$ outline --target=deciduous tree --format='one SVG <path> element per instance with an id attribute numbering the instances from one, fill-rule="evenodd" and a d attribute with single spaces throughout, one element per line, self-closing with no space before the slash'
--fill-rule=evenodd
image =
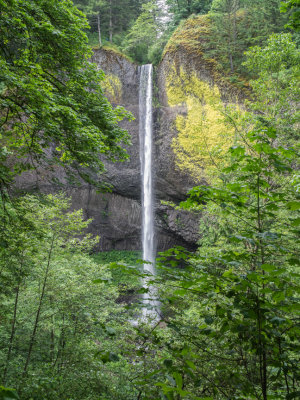
<path id="1" fill-rule="evenodd" d="M 97 172 L 103 170 L 103 163 L 100 159 L 99 155 L 113 159 L 126 159 L 126 153 L 121 144 L 128 141 L 128 134 L 118 126 L 118 121 L 128 115 L 122 108 L 113 109 L 101 91 L 102 72 L 88 61 L 91 54 L 84 31 L 88 26 L 85 17 L 72 4 L 70 0 L 52 0 L 32 1 L 18 0 L 10 1 L 2 0 L 1 5 L 0 21 L 1 25 L 0 42 L 0 80 L 1 84 L 0 103 L 1 150 L 0 185 L 2 195 L 16 174 L 44 163 L 55 163 L 76 169 L 81 176 L 88 179 L 87 169 L 93 169 Z"/>

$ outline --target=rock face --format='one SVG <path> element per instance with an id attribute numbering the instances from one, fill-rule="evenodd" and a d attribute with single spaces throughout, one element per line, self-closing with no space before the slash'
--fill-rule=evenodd
<path id="1" fill-rule="evenodd" d="M 120 124 L 130 132 L 132 145 L 127 148 L 130 157 L 127 162 L 119 163 L 106 163 L 107 170 L 105 177 L 112 186 L 113 194 L 98 195 L 90 189 L 90 201 L 77 199 L 76 204 L 80 204 L 84 209 L 84 204 L 88 204 L 86 208 L 86 215 L 93 218 L 92 231 L 101 235 L 100 248 L 104 250 L 113 249 L 141 249 L 141 192 L 139 142 L 139 80 L 140 68 L 129 61 L 123 56 L 111 51 L 95 50 L 92 60 L 107 74 L 107 79 L 111 81 L 107 95 L 111 102 L 123 106 L 135 116 L 135 120 L 131 122 L 124 122 Z M 177 202 L 184 199 L 187 190 L 193 186 L 193 182 L 188 176 L 175 170 L 173 153 L 171 149 L 172 136 L 167 131 L 162 134 L 164 127 L 164 122 L 159 111 L 155 109 L 154 116 L 154 137 L 155 143 L 154 166 L 156 206 L 155 204 L 157 250 L 163 250 L 176 245 L 182 245 L 191 249 L 195 248 L 198 237 L 198 219 L 186 212 L 180 212 L 167 205 L 161 205 L 161 200 L 165 200 Z M 113 87 L 117 88 L 117 94 Z"/>
<path id="2" fill-rule="evenodd" d="M 106 75 L 103 87 L 107 96 L 113 105 L 123 106 L 134 115 L 135 121 L 122 121 L 120 125 L 130 133 L 132 145 L 127 147 L 129 160 L 117 163 L 105 162 L 106 173 L 101 176 L 101 181 L 105 181 L 111 185 L 112 193 L 99 193 L 92 187 L 84 182 L 79 186 L 74 187 L 66 182 L 63 188 L 64 192 L 72 198 L 72 209 L 83 209 L 86 218 L 92 218 L 93 222 L 89 225 L 89 232 L 101 236 L 97 250 L 103 251 L 112 249 L 123 250 L 141 250 L 141 191 L 140 168 L 139 139 L 139 78 L 140 68 L 128 60 L 122 55 L 110 50 L 95 50 L 92 60 Z M 155 198 L 156 233 L 157 250 L 161 251 L 176 245 L 181 245 L 191 249 L 195 248 L 198 237 L 198 220 L 186 212 L 180 212 L 167 205 L 161 205 L 161 200 L 165 200 L 177 202 L 185 197 L 186 190 L 192 186 L 191 179 L 175 170 L 173 153 L 170 147 L 172 136 L 164 127 L 165 123 L 160 112 L 154 109 L 154 114 L 155 127 L 154 131 L 155 141 L 154 167 L 155 183 Z M 52 171 L 42 170 L 26 172 L 16 179 L 16 188 L 22 191 L 39 191 L 45 193 L 54 193 L 63 189 L 51 183 L 53 176 L 64 182 L 64 171 L 57 166 Z M 169 130 L 169 121 L 165 128 Z"/>
<path id="3" fill-rule="evenodd" d="M 222 151 L 230 145 L 230 132 L 222 119 L 224 116 L 219 111 L 230 103 L 238 103 L 245 97 L 243 93 L 224 79 L 217 70 L 214 60 L 205 59 L 201 51 L 201 41 L 205 40 L 207 30 L 206 21 L 201 16 L 187 20 L 186 26 L 181 27 L 185 32 L 176 31 L 168 45 L 161 63 L 155 72 L 154 93 L 154 156 L 156 237 L 158 250 L 163 250 L 176 245 L 181 245 L 191 250 L 196 248 L 199 238 L 198 229 L 200 216 L 174 209 L 167 202 L 178 203 L 185 199 L 187 191 L 197 184 L 209 181 L 206 171 L 210 170 L 210 156 L 217 154 L 217 161 L 222 161 Z M 106 75 L 103 88 L 112 104 L 123 106 L 135 116 L 135 121 L 122 121 L 121 126 L 130 132 L 132 145 L 128 147 L 129 160 L 121 163 L 105 162 L 107 172 L 101 177 L 101 181 L 106 181 L 112 186 L 112 192 L 104 194 L 96 192 L 92 187 L 85 183 L 76 188 L 68 185 L 63 189 L 72 197 L 73 208 L 82 208 L 87 218 L 94 219 L 89 229 L 91 233 L 100 235 L 98 250 L 141 250 L 141 192 L 139 142 L 139 80 L 140 68 L 114 50 L 95 50 L 92 59 Z M 17 180 L 17 187 L 21 189 L 37 189 L 48 194 L 57 191 L 41 173 L 37 176 L 31 172 L 23 175 Z M 63 172 L 58 168 L 51 172 L 56 176 L 63 176 Z M 209 158 L 203 153 L 202 149 L 208 147 Z"/>
<path id="4" fill-rule="evenodd" d="M 218 167 L 222 167 L 223 155 L 232 144 L 234 133 L 231 126 L 226 121 L 225 115 L 230 108 L 242 105 L 245 98 L 249 96 L 249 86 L 242 80 L 236 85 L 231 83 L 220 71 L 216 60 L 206 58 L 203 49 L 210 27 L 209 17 L 205 16 L 196 16 L 190 18 L 175 31 L 166 47 L 162 61 L 156 71 L 156 88 L 158 105 L 155 116 L 155 132 L 156 192 L 159 199 L 171 200 L 177 202 L 185 198 L 187 191 L 195 185 L 207 184 L 214 179 Z M 177 211 L 170 207 L 158 204 L 157 209 L 157 218 L 159 229 L 175 240 L 179 238 L 187 245 L 192 247 L 200 240 L 198 232 L 199 216 L 187 212 Z"/>
<path id="5" fill-rule="evenodd" d="M 106 73 L 106 80 L 112 83 L 108 85 L 103 85 L 107 87 L 106 94 L 113 105 L 119 105 L 124 107 L 133 114 L 135 120 L 130 122 L 126 121 L 122 121 L 120 125 L 130 132 L 132 146 L 127 146 L 127 151 L 129 155 L 129 160 L 121 163 L 106 162 L 106 171 L 105 178 L 113 188 L 113 193 L 126 197 L 136 199 L 140 199 L 140 182 L 139 139 L 139 67 L 129 61 L 123 56 L 113 51 L 106 50 L 95 50 L 93 55 L 92 60 L 102 70 Z"/>

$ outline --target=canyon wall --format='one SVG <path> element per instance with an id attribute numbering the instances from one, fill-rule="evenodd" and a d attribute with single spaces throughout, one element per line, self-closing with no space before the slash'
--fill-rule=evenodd
<path id="1" fill-rule="evenodd" d="M 130 157 L 128 161 L 120 163 L 106 163 L 107 172 L 104 177 L 112 186 L 112 194 L 99 195 L 99 205 L 94 208 L 88 207 L 89 215 L 94 220 L 93 227 L 97 224 L 101 237 L 101 249 L 108 249 L 112 248 L 121 249 L 140 249 L 141 223 L 141 206 L 139 136 L 139 117 L 138 112 L 139 96 L 139 76 L 140 70 L 139 66 L 133 64 L 122 55 L 110 50 L 95 50 L 92 61 L 96 63 L 106 74 L 106 82 L 104 86 L 109 100 L 115 105 L 122 105 L 135 116 L 135 120 L 130 122 L 124 121 L 120 124 L 130 132 L 132 145 L 127 148 Z M 154 156 L 155 196 L 156 236 L 158 250 L 163 250 L 176 245 L 181 245 L 191 249 L 195 249 L 198 238 L 198 221 L 196 217 L 187 212 L 175 210 L 166 204 L 162 204 L 161 200 L 177 202 L 185 198 L 187 190 L 193 186 L 193 181 L 189 176 L 174 169 L 174 162 L 168 162 L 173 158 L 171 146 L 165 143 L 172 138 L 166 131 L 160 138 L 162 126 L 161 116 L 159 104 L 155 101 L 154 108 L 154 146 L 155 152 Z M 107 200 L 106 208 L 110 210 L 106 216 L 102 209 L 100 198 Z M 100 215 L 96 215 L 95 210 L 100 210 Z M 113 206 L 118 203 L 118 210 Z M 92 191 L 95 198 L 97 194 Z"/>
<path id="2" fill-rule="evenodd" d="M 200 215 L 176 209 L 167 203 L 171 202 L 177 204 L 186 198 L 187 191 L 197 184 L 208 184 L 213 177 L 217 162 L 222 164 L 222 156 L 232 142 L 233 132 L 226 120 L 226 110 L 232 106 L 240 104 L 247 95 L 247 89 L 233 85 L 223 76 L 214 60 L 206 59 L 202 49 L 207 33 L 207 20 L 202 16 L 190 19 L 174 33 L 167 46 L 161 64 L 155 68 L 154 89 L 154 140 L 155 212 L 158 250 L 164 250 L 176 245 L 180 245 L 192 250 L 196 248 L 199 239 L 198 228 Z M 132 145 L 127 147 L 129 157 L 127 161 L 115 163 L 105 161 L 106 173 L 97 179 L 110 183 L 111 193 L 99 193 L 90 185 L 83 182 L 78 186 L 73 186 L 68 183 L 62 188 L 72 199 L 72 208 L 82 208 L 86 217 L 94 219 L 89 228 L 91 233 L 100 235 L 98 250 L 141 250 L 141 195 L 139 143 L 139 77 L 140 67 L 129 60 L 123 55 L 111 49 L 94 50 L 92 61 L 107 74 L 102 86 L 113 106 L 122 105 L 135 116 L 134 121 L 122 121 L 120 125 L 130 133 Z M 43 171 L 34 172 L 30 171 L 17 178 L 17 187 L 22 190 L 38 190 L 48 194 L 60 190 Z M 63 171 L 57 167 L 51 174 L 63 176 Z"/>

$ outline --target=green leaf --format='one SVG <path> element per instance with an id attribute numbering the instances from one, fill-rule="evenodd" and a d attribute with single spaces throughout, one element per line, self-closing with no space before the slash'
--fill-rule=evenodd
<path id="1" fill-rule="evenodd" d="M 111 362 L 115 362 L 119 361 L 119 357 L 116 353 L 112 352 L 108 352 L 102 353 L 104 352 L 100 352 L 96 354 L 96 356 L 100 356 L 101 361 L 105 364 Z"/>
<path id="2" fill-rule="evenodd" d="M 198 400 L 213 400 L 213 398 L 211 397 L 196 397 L 193 399 Z"/>
<path id="3" fill-rule="evenodd" d="M 19 400 L 19 397 L 15 389 L 7 388 L 0 386 L 0 400 L 6 400 L 15 399 Z"/>
<path id="4" fill-rule="evenodd" d="M 195 365 L 192 361 L 188 360 L 185 361 L 189 368 L 190 367 L 192 370 L 196 370 L 196 366 Z"/>
<path id="5" fill-rule="evenodd" d="M 292 257 L 292 259 L 291 257 L 288 261 L 290 265 L 300 265 L 300 260 L 297 258 Z"/>
<path id="6" fill-rule="evenodd" d="M 178 372 L 174 372 L 173 375 L 174 379 L 175 377 L 176 384 L 178 389 L 182 389 L 183 381 L 182 375 Z"/>
<path id="7" fill-rule="evenodd" d="M 296 227 L 300 225 L 300 218 L 295 218 L 297 219 L 293 220 L 292 219 L 291 226 Z"/>
<path id="8" fill-rule="evenodd" d="M 115 336 L 116 334 L 116 330 L 114 328 L 106 326 L 105 329 L 109 336 Z"/>
<path id="9" fill-rule="evenodd" d="M 287 319 L 278 317 L 274 317 L 270 320 L 273 324 L 278 325 L 280 325 L 286 322 L 286 320 Z"/>
<path id="10" fill-rule="evenodd" d="M 275 270 L 277 267 L 273 265 L 269 264 L 262 264 L 261 267 L 264 271 L 270 272 Z"/>
<path id="11" fill-rule="evenodd" d="M 169 359 L 165 359 L 163 362 L 164 364 L 167 368 L 171 368 L 173 364 L 173 360 Z"/>
<path id="12" fill-rule="evenodd" d="M 287 208 L 288 208 L 293 211 L 300 209 L 300 201 L 291 201 L 287 203 Z"/>
<path id="13" fill-rule="evenodd" d="M 235 276 L 232 269 L 230 269 L 228 270 L 223 273 L 223 276 L 227 278 L 231 278 L 234 277 L 235 279 Z"/>
<path id="14" fill-rule="evenodd" d="M 286 399 L 289 400 L 291 400 L 296 399 L 300 397 L 300 391 L 295 391 L 287 395 Z"/>
<path id="15" fill-rule="evenodd" d="M 94 280 L 93 279 L 92 283 L 97 284 L 102 283 L 106 283 L 111 282 L 111 279 L 105 278 L 99 278 Z"/>

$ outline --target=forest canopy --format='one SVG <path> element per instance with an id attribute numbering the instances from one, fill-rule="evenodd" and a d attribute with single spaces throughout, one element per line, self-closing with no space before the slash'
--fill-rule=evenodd
<path id="1" fill-rule="evenodd" d="M 202 43 L 201 38 L 197 38 L 200 47 L 203 46 L 207 55 L 217 60 L 220 64 L 221 68 L 225 68 L 228 72 L 246 75 L 250 72 L 241 66 L 244 59 L 243 54 L 250 45 L 263 45 L 271 33 L 284 31 L 297 26 L 297 19 L 299 15 L 299 6 L 296 1 L 284 2 L 277 0 L 170 0 L 159 2 L 151 0 L 74 0 L 74 4 L 87 15 L 91 28 L 87 31 L 91 46 L 104 45 L 114 46 L 140 64 L 150 62 L 156 64 L 161 60 L 163 49 L 175 29 L 188 18 L 194 15 L 205 14 L 209 16 L 209 28 L 208 43 Z"/>

